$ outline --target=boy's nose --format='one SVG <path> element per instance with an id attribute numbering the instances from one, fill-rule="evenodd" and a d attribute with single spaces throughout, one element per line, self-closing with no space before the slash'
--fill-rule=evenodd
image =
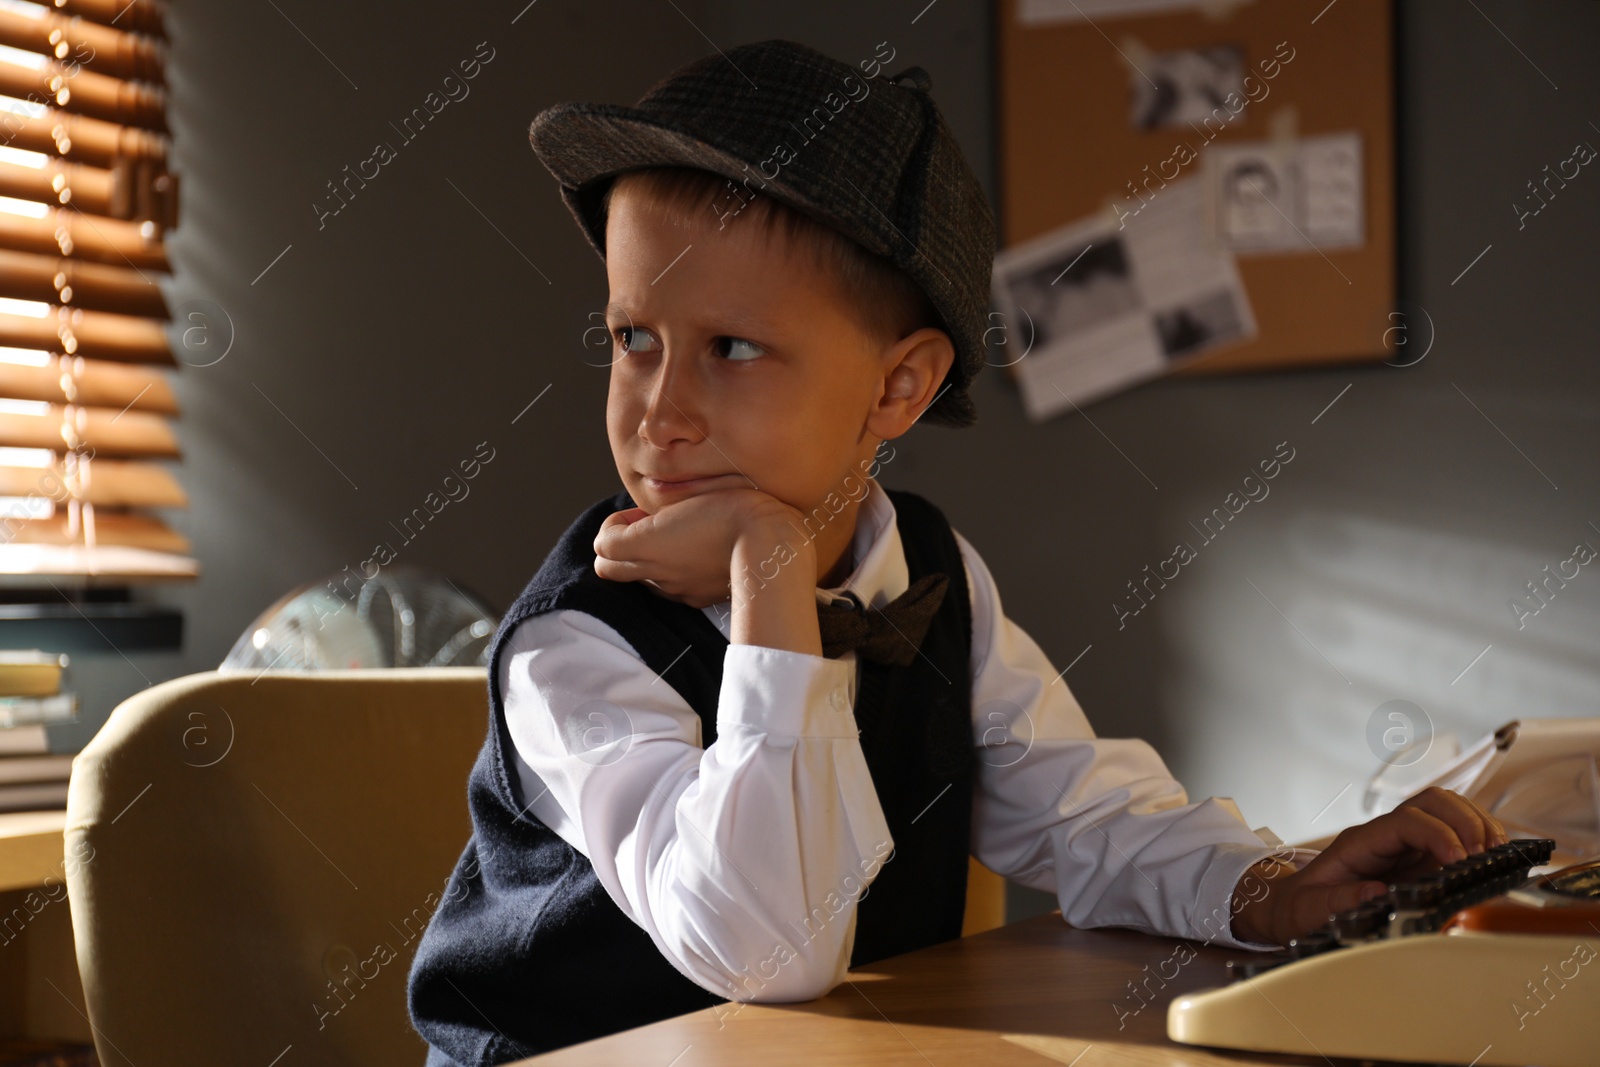
<path id="1" fill-rule="evenodd" d="M 664 448 L 676 440 L 698 440 L 703 434 L 698 402 L 690 374 L 668 357 L 661 360 L 661 368 L 649 385 L 649 392 L 639 428 L 640 436 L 655 447 Z"/>

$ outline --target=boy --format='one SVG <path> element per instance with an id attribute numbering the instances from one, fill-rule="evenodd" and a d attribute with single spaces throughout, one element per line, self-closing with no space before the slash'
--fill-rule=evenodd
<path id="1" fill-rule="evenodd" d="M 797 1001 L 824 995 L 853 967 L 960 935 L 969 852 L 994 871 L 1058 895 L 1065 920 L 1081 926 L 1119 925 L 1237 947 L 1269 948 L 1384 890 L 1384 880 L 1503 841 L 1500 824 L 1455 794 L 1427 792 L 1313 853 L 1278 851 L 1218 799 L 1191 804 L 1148 744 L 1097 738 L 1052 663 L 1005 614 L 984 560 L 925 499 L 878 485 L 884 447 L 922 418 L 959 427 L 974 419 L 966 387 L 982 363 L 994 225 L 985 199 L 944 125 L 920 67 L 882 77 L 886 44 L 858 70 L 788 41 L 765 41 L 694 62 L 656 85 L 636 106 L 557 105 L 535 119 L 530 139 L 607 268 L 613 345 L 606 427 L 624 492 L 597 502 L 572 524 L 501 624 L 490 656 L 490 730 L 468 786 L 474 831 L 417 951 L 409 986 L 411 1014 L 435 1065 L 499 1063 L 727 1000 Z"/>

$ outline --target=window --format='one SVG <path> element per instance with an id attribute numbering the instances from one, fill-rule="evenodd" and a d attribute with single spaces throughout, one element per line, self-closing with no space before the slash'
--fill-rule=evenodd
<path id="1" fill-rule="evenodd" d="M 168 268 L 163 235 L 177 223 L 177 178 L 166 169 L 169 143 L 165 117 L 163 4 L 158 0 L 0 0 L 0 583 L 26 585 L 50 575 L 93 584 L 127 585 L 135 581 L 196 576 L 187 541 L 151 510 L 186 506 L 186 497 L 167 463 L 180 455 L 170 421 L 178 413 L 167 370 L 175 364 L 165 327 L 170 313 L 157 281 Z"/>

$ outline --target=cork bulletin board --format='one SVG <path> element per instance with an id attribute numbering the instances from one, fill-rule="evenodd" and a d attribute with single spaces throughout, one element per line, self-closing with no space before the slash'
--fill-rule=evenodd
<path id="1" fill-rule="evenodd" d="M 1100 309 L 1141 298 L 1100 283 L 1120 271 L 1172 274 L 1174 262 L 1217 272 L 1240 298 L 1225 330 L 1204 347 L 1193 344 L 1194 321 L 1158 321 L 1161 298 L 1145 296 L 1160 334 L 1144 375 L 1268 370 L 1390 358 L 1384 339 L 1396 301 L 1394 166 L 1393 16 L 1389 0 L 1207 0 L 999 0 L 997 101 L 1001 256 L 997 258 L 996 298 L 1002 294 L 1000 263 L 1011 253 L 1056 241 L 1054 262 L 1038 252 L 1036 292 L 1045 300 L 1066 288 L 1045 277 L 1061 265 L 1055 280 L 1079 284 L 1072 297 Z M 1036 312 L 1029 324 L 1052 333 L 1105 318 L 1102 310 L 1080 313 L 1067 306 L 1051 326 Z M 1196 244 L 1201 215 L 1220 257 L 1208 265 Z M 1182 208 L 1192 241 L 1182 246 L 1157 227 L 1171 226 Z M 1015 311 L 1024 290 L 1018 282 L 996 306 Z M 1081 262 L 1071 257 L 1073 228 L 1090 233 L 1082 239 Z"/>

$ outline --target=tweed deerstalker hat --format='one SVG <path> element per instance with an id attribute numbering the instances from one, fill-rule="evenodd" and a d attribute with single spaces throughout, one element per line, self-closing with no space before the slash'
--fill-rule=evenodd
<path id="1" fill-rule="evenodd" d="M 976 419 L 966 387 L 983 365 L 995 236 L 991 207 L 930 95 L 932 77 L 915 65 L 885 76 L 882 53 L 861 62 L 859 70 L 796 42 L 775 39 L 748 44 L 689 63 L 658 82 L 634 106 L 564 102 L 541 111 L 530 125 L 530 141 L 541 162 L 559 180 L 561 196 L 602 260 L 605 254 L 603 196 L 615 177 L 626 170 L 652 166 L 683 166 L 707 170 L 729 178 L 728 211 L 761 192 L 835 229 L 902 270 L 920 286 L 940 315 L 956 350 L 950 373 L 924 416 L 926 421 L 964 427 Z"/>

